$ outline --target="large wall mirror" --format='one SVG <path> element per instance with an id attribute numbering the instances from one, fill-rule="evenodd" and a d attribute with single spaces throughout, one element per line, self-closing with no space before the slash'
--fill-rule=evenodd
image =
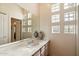
<path id="1" fill-rule="evenodd" d="M 15 4 L 11 3 L 13 4 L 2 3 L 4 4 L 0 4 L 0 45 L 6 44 L 9 43 L 14 42 L 25 39 L 30 38 L 34 37 L 33 36 L 33 34 L 35 31 L 39 31 L 40 29 L 39 17 L 39 13 L 35 11 L 31 11 L 33 10 L 31 9 L 38 9 L 38 7 L 32 7 L 34 6 L 38 6 L 38 4 L 26 4 L 28 3 L 24 4 Z M 33 13 L 35 12 L 36 14 Z"/>

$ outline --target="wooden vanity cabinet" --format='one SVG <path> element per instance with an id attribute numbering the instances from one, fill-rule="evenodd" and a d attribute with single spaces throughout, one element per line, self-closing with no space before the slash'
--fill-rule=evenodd
<path id="1" fill-rule="evenodd" d="M 47 43 L 39 49 L 33 56 L 47 56 L 48 54 L 48 43 Z"/>

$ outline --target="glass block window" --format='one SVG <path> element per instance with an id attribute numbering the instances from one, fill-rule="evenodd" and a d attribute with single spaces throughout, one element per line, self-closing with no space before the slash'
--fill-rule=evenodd
<path id="1" fill-rule="evenodd" d="M 29 11 L 28 16 L 29 19 L 30 17 L 31 19 L 32 15 Z"/>
<path id="2" fill-rule="evenodd" d="M 69 15 L 70 21 L 75 20 L 75 11 L 71 11 L 73 12 L 69 12 Z"/>
<path id="3" fill-rule="evenodd" d="M 69 21 L 69 14 L 68 13 L 64 13 L 64 21 Z"/>
<path id="4" fill-rule="evenodd" d="M 70 11 L 72 12 L 68 12 L 64 13 L 64 21 L 71 21 L 75 20 L 75 11 Z"/>
<path id="5" fill-rule="evenodd" d="M 75 33 L 75 25 L 65 25 L 64 28 L 64 33 Z"/>
<path id="6" fill-rule="evenodd" d="M 28 20 L 28 25 L 32 25 L 32 20 Z"/>
<path id="7" fill-rule="evenodd" d="M 75 25 L 71 25 L 69 26 L 70 32 L 71 33 L 75 33 Z"/>
<path id="8" fill-rule="evenodd" d="M 63 34 L 64 33 L 71 33 L 69 34 L 73 33 L 71 34 L 75 33 L 75 19 L 76 21 L 75 14 L 76 16 L 75 11 L 76 4 L 74 3 L 63 3 L 65 4 L 61 3 L 62 4 L 58 3 L 54 3 L 52 4 L 51 5 L 51 10 L 50 8 L 51 12 L 51 33 L 60 33 L 60 29 Z M 61 27 L 62 28 L 60 28 L 60 27 Z M 63 29 L 63 30 L 62 31 L 62 29 Z"/>
<path id="9" fill-rule="evenodd" d="M 65 3 L 64 5 L 64 9 L 67 9 L 75 6 L 75 4 L 73 3 Z"/>
<path id="10" fill-rule="evenodd" d="M 52 33 L 60 33 L 60 26 L 58 25 L 54 26 L 52 26 Z"/>
<path id="11" fill-rule="evenodd" d="M 61 21 L 60 20 L 60 15 L 58 14 L 56 15 L 52 15 L 51 17 L 51 21 L 52 23 L 57 22 Z"/>
<path id="12" fill-rule="evenodd" d="M 66 25 L 64 27 L 64 33 L 69 33 L 69 27 L 70 26 Z"/>
<path id="13" fill-rule="evenodd" d="M 32 28 L 30 27 L 28 27 L 28 32 L 32 32 Z"/>
<path id="14" fill-rule="evenodd" d="M 51 4 L 51 11 L 52 13 L 51 18 L 52 28 L 51 26 L 52 30 L 51 33 L 60 33 L 60 26 L 59 22 L 60 24 L 60 3 L 55 3 Z M 56 25 L 55 26 L 55 22 L 57 24 L 58 22 L 59 25 Z M 54 24 L 54 25 L 53 26 L 53 24 Z"/>
<path id="15" fill-rule="evenodd" d="M 56 12 L 60 10 L 60 4 L 56 3 L 54 4 L 52 4 L 51 7 L 51 12 Z"/>

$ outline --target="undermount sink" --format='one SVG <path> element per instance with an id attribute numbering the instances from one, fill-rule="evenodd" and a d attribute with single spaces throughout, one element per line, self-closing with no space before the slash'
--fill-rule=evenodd
<path id="1" fill-rule="evenodd" d="M 39 45 L 39 41 L 37 40 L 31 40 L 30 42 L 29 40 L 27 47 L 33 47 Z"/>
<path id="2" fill-rule="evenodd" d="M 26 47 L 30 48 L 34 48 L 32 47 L 39 45 L 39 40 L 31 39 L 29 37 L 29 40 L 23 41 L 19 44 L 21 45 L 17 45 L 17 47 L 22 47 L 26 48 Z"/>

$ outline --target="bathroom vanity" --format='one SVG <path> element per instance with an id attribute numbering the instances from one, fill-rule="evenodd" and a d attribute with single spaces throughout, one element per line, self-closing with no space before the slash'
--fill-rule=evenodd
<path id="1" fill-rule="evenodd" d="M 15 42 L 6 44 L 0 46 L 0 56 L 47 56 L 48 54 L 48 46 L 49 40 L 37 40 L 29 38 Z"/>

